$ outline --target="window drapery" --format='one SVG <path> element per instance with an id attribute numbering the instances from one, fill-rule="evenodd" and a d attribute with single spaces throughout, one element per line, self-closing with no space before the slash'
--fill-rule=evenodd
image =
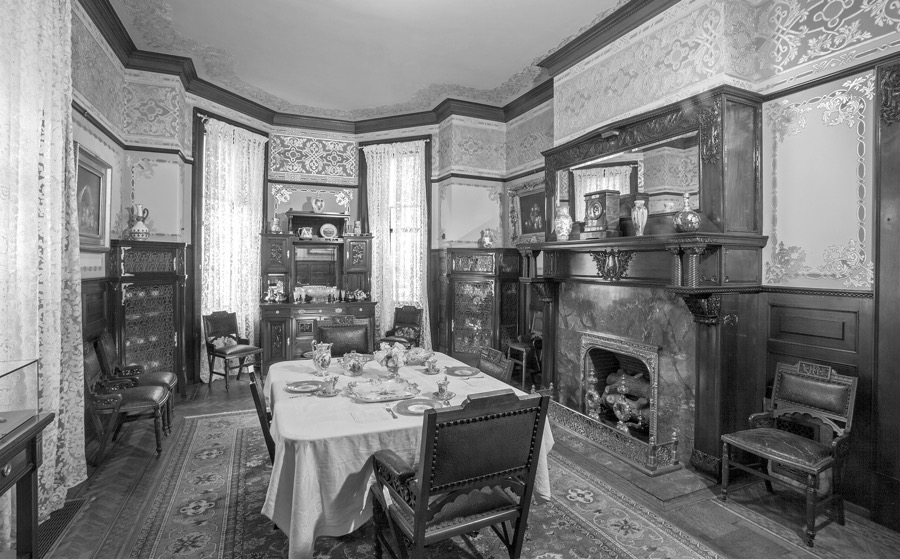
<path id="1" fill-rule="evenodd" d="M 379 303 L 376 316 L 377 328 L 382 332 L 392 327 L 395 307 L 410 305 L 423 309 L 422 328 L 420 343 L 425 348 L 431 347 L 427 281 L 428 218 L 425 182 L 425 141 L 417 141 L 372 145 L 363 148 L 368 170 L 368 184 L 367 191 L 370 228 L 373 234 L 372 251 L 372 299 Z"/>
<path id="2" fill-rule="evenodd" d="M 42 434 L 43 464 L 39 470 L 38 507 L 41 520 L 64 505 L 67 490 L 87 479 L 84 449 L 84 390 L 81 336 L 81 285 L 72 116 L 71 43 L 71 6 L 69 0 L 9 0 L 3 9 L 9 17 L 0 18 L 0 207 L 4 208 L 0 225 L 0 349 L 0 361 L 39 358 L 39 386 L 8 386 L 0 392 L 0 407 L 11 410 L 21 406 L 25 389 L 37 394 L 39 410 L 57 414 Z M 11 536 L 11 490 L 0 504 L 0 548 L 9 548 Z"/>
<path id="3" fill-rule="evenodd" d="M 240 334 L 257 344 L 256 326 L 258 322 L 260 293 L 260 230 L 262 223 L 262 204 L 264 185 L 265 146 L 267 138 L 212 118 L 205 118 L 204 123 L 203 154 L 203 195 L 201 278 L 201 312 L 205 315 L 217 311 L 236 312 Z M 204 345 L 201 360 L 201 379 L 209 380 L 208 364 Z"/>

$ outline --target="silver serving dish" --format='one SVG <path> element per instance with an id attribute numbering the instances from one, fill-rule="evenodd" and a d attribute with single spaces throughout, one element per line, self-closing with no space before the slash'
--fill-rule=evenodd
<path id="1" fill-rule="evenodd" d="M 408 382 L 407 379 L 399 378 L 385 380 L 379 379 L 371 379 L 367 381 L 350 382 L 347 387 L 347 395 L 360 401 L 365 402 L 384 402 L 408 399 L 414 397 L 420 393 L 417 384 Z"/>

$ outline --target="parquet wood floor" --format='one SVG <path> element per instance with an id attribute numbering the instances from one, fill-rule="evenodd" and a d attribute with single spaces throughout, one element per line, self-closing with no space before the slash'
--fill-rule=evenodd
<path id="1" fill-rule="evenodd" d="M 846 526 L 828 525 L 819 532 L 813 550 L 805 547 L 797 533 L 803 527 L 803 510 L 800 504 L 780 493 L 775 496 L 767 494 L 762 484 L 749 485 L 730 492 L 729 502 L 725 505 L 715 498 L 719 488 L 710 481 L 686 469 L 652 479 L 637 473 L 627 465 L 581 438 L 560 429 L 553 431 L 557 442 L 553 452 L 559 452 L 716 550 L 725 558 L 740 559 L 843 558 L 892 558 L 900 556 L 900 535 L 848 512 Z M 70 492 L 70 498 L 86 498 L 86 502 L 46 557 L 64 559 L 118 559 L 126 557 L 143 523 L 146 505 L 151 497 L 171 454 L 169 445 L 176 437 L 166 437 L 161 457 L 155 457 L 152 423 L 140 421 L 128 424 L 99 467 L 91 469 L 89 480 Z M 172 435 L 181 431 L 186 416 L 254 409 L 248 383 L 245 378 L 240 381 L 229 380 L 230 390 L 226 393 L 223 382 L 190 387 L 188 396 L 178 398 Z M 123 516 L 135 519 L 122 533 L 112 533 L 114 520 Z"/>

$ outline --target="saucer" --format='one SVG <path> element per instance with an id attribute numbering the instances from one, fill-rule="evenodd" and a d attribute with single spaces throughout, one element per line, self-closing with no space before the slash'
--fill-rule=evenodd
<path id="1" fill-rule="evenodd" d="M 318 397 L 325 398 L 333 397 L 339 395 L 341 392 L 341 390 L 336 390 L 332 392 L 329 392 L 325 390 L 321 390 L 314 394 Z"/>
<path id="2" fill-rule="evenodd" d="M 447 392 L 445 396 L 443 398 L 439 397 L 438 393 L 437 392 L 433 392 L 432 394 L 434 398 L 435 398 L 440 401 L 448 401 L 457 395 L 454 394 L 456 393 L 451 392 Z"/>
<path id="3" fill-rule="evenodd" d="M 422 367 L 422 373 L 426 375 L 435 375 L 440 374 L 441 370 L 441 369 L 437 368 L 431 371 L 429 371 L 426 367 Z"/>
<path id="4" fill-rule="evenodd" d="M 323 381 L 307 380 L 305 381 L 299 381 L 290 383 L 285 385 L 284 389 L 289 392 L 298 393 L 308 393 L 320 391 L 324 385 Z"/>

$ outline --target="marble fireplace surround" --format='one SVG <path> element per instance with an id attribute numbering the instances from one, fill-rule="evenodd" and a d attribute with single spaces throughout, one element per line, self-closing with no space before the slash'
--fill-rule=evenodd
<path id="1" fill-rule="evenodd" d="M 676 469 L 689 462 L 693 448 L 695 417 L 695 327 L 692 316 L 678 297 L 662 289 L 624 287 L 569 281 L 560 284 L 557 338 L 559 346 L 556 374 L 559 406 L 553 406 L 554 420 L 585 435 L 611 452 L 625 459 L 646 475 L 657 475 Z M 642 441 L 590 416 L 587 401 L 589 390 L 600 381 L 594 374 L 591 350 L 604 350 L 616 354 L 634 356 L 646 366 L 651 382 L 651 440 Z"/>

